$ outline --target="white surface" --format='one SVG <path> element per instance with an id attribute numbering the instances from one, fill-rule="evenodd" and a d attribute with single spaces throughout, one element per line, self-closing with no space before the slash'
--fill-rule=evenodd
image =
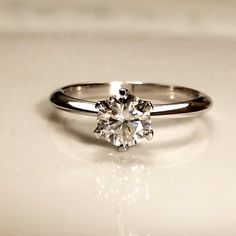
<path id="1" fill-rule="evenodd" d="M 118 235 L 143 235 L 148 236 L 164 235 L 168 236 L 177 235 L 223 235 L 232 236 L 236 234 L 236 208 L 235 204 L 236 192 L 235 123 L 236 115 L 235 111 L 236 41 L 224 39 L 156 36 L 146 35 L 99 35 L 93 34 L 49 35 L 6 35 L 2 34 L 0 38 L 0 91 L 1 95 L 0 136 L 0 236 L 50 236 L 99 235 L 103 236 Z M 96 125 L 94 119 L 56 112 L 49 104 L 47 98 L 54 89 L 70 83 L 88 81 L 127 80 L 131 79 L 184 85 L 199 89 L 211 95 L 214 101 L 214 107 L 205 117 L 193 120 L 154 120 L 156 135 L 152 142 L 143 143 L 124 154 L 119 154 L 112 146 L 99 144 L 91 133 Z"/>
<path id="2" fill-rule="evenodd" d="M 135 32 L 159 32 L 172 34 L 203 35 L 219 35 L 227 37 L 235 37 L 236 33 L 236 29 L 235 25 L 236 19 L 236 1 L 232 0 L 137 0 L 114 1 L 110 0 L 49 0 L 45 1 L 37 0 L 0 0 L 0 32 L 65 32 L 90 31 Z"/>

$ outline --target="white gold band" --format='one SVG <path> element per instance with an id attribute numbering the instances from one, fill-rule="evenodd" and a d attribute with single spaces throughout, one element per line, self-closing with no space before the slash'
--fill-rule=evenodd
<path id="1" fill-rule="evenodd" d="M 156 116 L 171 115 L 172 118 L 173 115 L 182 117 L 183 116 L 196 115 L 208 109 L 212 105 L 212 101 L 206 94 L 190 88 L 170 85 L 165 85 L 153 83 L 131 82 L 119 82 L 116 81 L 108 83 L 83 83 L 66 86 L 57 90 L 51 95 L 50 99 L 55 107 L 71 112 L 77 112 L 86 115 L 96 116 L 98 111 L 95 105 L 97 101 L 116 94 L 118 93 L 119 89 L 124 88 L 128 89 L 131 93 L 143 98 L 151 101 L 153 105 L 153 108 L 151 112 L 151 116 Z"/>

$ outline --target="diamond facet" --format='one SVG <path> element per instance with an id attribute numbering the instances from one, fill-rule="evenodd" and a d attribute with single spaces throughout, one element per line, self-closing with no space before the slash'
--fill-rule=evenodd
<path id="1" fill-rule="evenodd" d="M 98 138 L 102 138 L 110 142 L 114 145 L 119 147 L 119 150 L 127 151 L 129 147 L 134 145 L 140 142 L 144 137 L 149 140 L 153 137 L 153 130 L 151 126 L 151 119 L 150 112 L 152 108 L 152 104 L 148 101 L 142 100 L 138 97 L 130 94 L 128 90 L 124 88 L 119 90 L 119 94 L 110 97 L 106 100 L 101 101 L 96 104 L 96 108 L 98 109 L 97 122 L 97 126 L 94 132 Z"/>

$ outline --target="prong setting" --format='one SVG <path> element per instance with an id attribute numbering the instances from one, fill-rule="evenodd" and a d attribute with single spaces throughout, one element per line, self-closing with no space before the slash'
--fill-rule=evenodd
<path id="1" fill-rule="evenodd" d="M 117 96 L 112 96 L 106 100 L 101 101 L 96 104 L 96 108 L 98 109 L 97 122 L 97 127 L 94 131 L 97 138 L 102 138 L 116 146 L 117 146 L 120 151 L 127 151 L 130 146 L 134 146 L 138 143 L 144 138 L 151 140 L 153 136 L 153 131 L 151 125 L 151 116 L 150 112 L 153 106 L 149 101 L 142 100 L 138 97 L 133 95 L 125 88 L 120 88 Z"/>

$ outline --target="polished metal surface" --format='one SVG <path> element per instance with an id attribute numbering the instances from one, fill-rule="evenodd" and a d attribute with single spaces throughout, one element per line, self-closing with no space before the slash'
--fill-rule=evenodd
<path id="1" fill-rule="evenodd" d="M 117 94 L 120 88 L 127 88 L 132 93 L 144 99 L 152 101 L 153 109 L 151 113 L 152 116 L 162 116 L 175 115 L 176 117 L 180 116 L 180 117 L 199 114 L 207 110 L 212 104 L 210 97 L 203 93 L 193 89 L 184 87 L 169 85 L 165 85 L 153 83 L 131 82 L 124 82 L 114 81 L 109 83 L 83 83 L 70 85 L 56 90 L 50 97 L 50 101 L 58 108 L 71 112 L 77 112 L 82 114 L 96 116 L 98 111 L 95 107 L 97 101 L 105 99 L 110 96 Z"/>

